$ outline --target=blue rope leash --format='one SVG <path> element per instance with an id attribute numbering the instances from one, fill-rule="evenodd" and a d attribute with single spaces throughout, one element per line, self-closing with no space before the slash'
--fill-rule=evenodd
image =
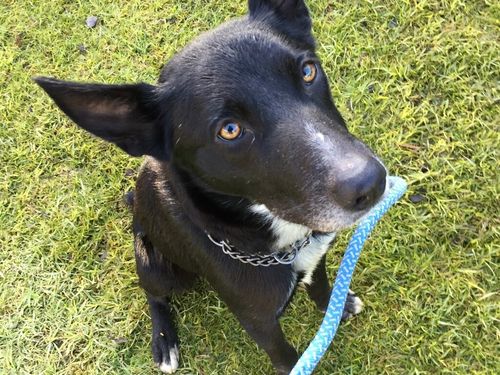
<path id="1" fill-rule="evenodd" d="M 386 213 L 388 209 L 398 201 L 408 188 L 406 183 L 402 178 L 391 176 L 389 178 L 390 190 L 384 199 L 378 203 L 358 225 L 349 243 L 338 271 L 325 316 L 321 325 L 316 335 L 289 375 L 310 375 L 328 348 L 335 335 L 340 322 L 350 283 L 355 267 L 364 244 L 370 233 L 382 216 Z"/>

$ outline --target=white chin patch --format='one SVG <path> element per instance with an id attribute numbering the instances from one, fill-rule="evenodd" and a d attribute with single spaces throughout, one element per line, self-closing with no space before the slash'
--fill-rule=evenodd
<path id="1" fill-rule="evenodd" d="M 311 230 L 309 228 L 302 225 L 289 222 L 273 215 L 267 207 L 263 204 L 255 204 L 249 208 L 253 212 L 262 215 L 271 225 L 271 229 L 276 237 L 276 241 L 274 245 L 274 249 L 280 249 L 306 237 Z"/>
<path id="2" fill-rule="evenodd" d="M 276 237 L 276 241 L 274 245 L 274 249 L 281 249 L 289 246 L 297 241 L 305 238 L 311 233 L 311 229 L 302 225 L 289 222 L 273 215 L 265 205 L 261 204 L 256 204 L 251 207 L 251 211 L 262 215 L 271 223 L 271 229 Z M 329 245 L 336 235 L 332 232 L 331 234 L 309 239 L 311 243 L 299 251 L 296 258 L 292 264 L 293 270 L 304 274 L 300 284 L 310 284 L 312 281 L 312 275 L 322 257 L 329 250 Z"/>
<path id="3" fill-rule="evenodd" d="M 169 355 L 169 359 L 170 363 L 162 362 L 159 366 L 160 371 L 166 374 L 170 374 L 174 373 L 177 369 L 178 368 L 179 354 L 177 346 L 173 347 L 175 348 L 170 349 Z"/>

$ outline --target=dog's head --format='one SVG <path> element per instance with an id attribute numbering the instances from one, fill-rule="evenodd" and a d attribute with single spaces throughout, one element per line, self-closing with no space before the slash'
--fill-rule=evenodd
<path id="1" fill-rule="evenodd" d="M 263 204 L 274 214 L 284 219 L 320 231 L 335 231 L 352 224 L 376 202 L 385 190 L 386 173 L 384 167 L 367 147 L 349 133 L 331 98 L 327 78 L 316 55 L 309 14 L 303 0 L 249 0 L 249 16 L 228 23 L 200 37 L 171 59 L 162 71 L 158 85 L 103 85 L 74 83 L 42 78 L 36 79 L 64 112 L 81 127 L 106 140 L 114 143 L 133 156 L 149 155 L 169 163 L 207 191 L 244 199 L 255 204 Z"/>

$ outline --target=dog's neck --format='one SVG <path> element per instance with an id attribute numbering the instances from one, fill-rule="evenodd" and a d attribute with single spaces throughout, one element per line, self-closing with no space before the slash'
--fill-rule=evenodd
<path id="1" fill-rule="evenodd" d="M 297 241 L 306 237 L 311 233 L 311 229 L 305 226 L 287 221 L 272 214 L 270 210 L 263 204 L 255 204 L 250 207 L 250 211 L 254 212 L 264 218 L 270 225 L 275 237 L 275 243 L 274 245 L 278 250 L 289 246 Z"/>
<path id="2" fill-rule="evenodd" d="M 274 215 L 265 205 L 256 203 L 244 198 L 231 196 L 209 191 L 201 187 L 186 173 L 179 169 L 169 172 L 169 184 L 184 212 L 192 223 L 204 232 L 208 232 L 216 238 L 229 240 L 235 247 L 246 252 L 256 254 L 269 254 L 289 247 L 296 242 L 307 237 L 311 231 L 307 227 L 289 222 Z M 248 244 L 252 244 L 252 248 L 248 248 Z"/>

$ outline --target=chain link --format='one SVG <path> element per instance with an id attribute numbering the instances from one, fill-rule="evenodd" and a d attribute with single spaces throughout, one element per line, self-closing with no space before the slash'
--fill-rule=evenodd
<path id="1" fill-rule="evenodd" d="M 209 233 L 205 233 L 212 243 L 221 248 L 222 252 L 230 257 L 243 263 L 252 265 L 253 266 L 257 266 L 268 267 L 274 265 L 287 265 L 292 263 L 296 259 L 297 253 L 310 243 L 312 234 L 309 234 L 305 239 L 297 241 L 293 244 L 291 246 L 289 251 L 277 251 L 267 255 L 248 254 L 237 249 L 233 246 L 229 244 L 227 240 L 216 241 Z"/>

